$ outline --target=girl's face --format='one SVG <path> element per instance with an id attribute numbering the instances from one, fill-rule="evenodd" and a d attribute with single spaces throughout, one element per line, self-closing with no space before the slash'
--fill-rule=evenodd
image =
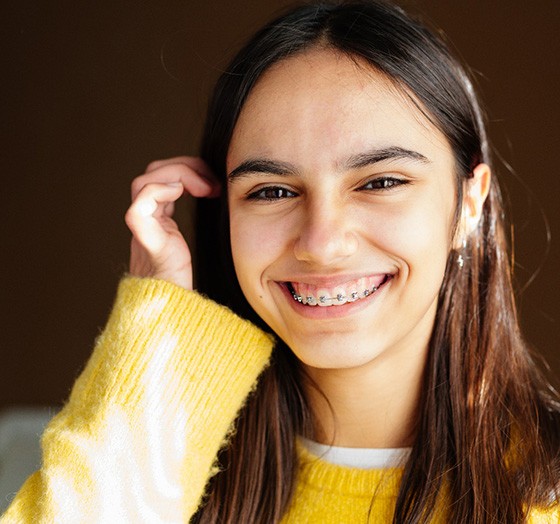
<path id="1" fill-rule="evenodd" d="M 404 358 L 425 351 L 435 319 L 437 299 L 451 245 L 456 195 L 453 154 L 443 134 L 430 124 L 417 108 L 382 75 L 332 50 L 313 50 L 278 63 L 263 75 L 249 96 L 235 128 L 227 158 L 229 206 L 232 250 L 236 272 L 242 289 L 251 306 L 306 365 L 319 368 L 352 368 L 399 353 Z"/>

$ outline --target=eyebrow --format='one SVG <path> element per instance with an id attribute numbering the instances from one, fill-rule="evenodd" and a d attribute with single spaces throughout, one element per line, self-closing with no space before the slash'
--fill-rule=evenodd
<path id="1" fill-rule="evenodd" d="M 243 162 L 228 175 L 228 180 L 232 180 L 255 173 L 266 173 L 276 175 L 292 175 L 297 172 L 296 168 L 290 164 L 285 162 L 262 159 L 250 159 Z"/>
<path id="2" fill-rule="evenodd" d="M 376 149 L 350 156 L 342 162 L 342 167 L 346 169 L 357 169 L 369 166 L 385 161 L 400 159 L 410 160 L 424 164 L 428 164 L 432 162 L 425 156 L 418 152 L 397 146 Z M 297 168 L 292 164 L 285 162 L 258 158 L 244 161 L 237 167 L 229 173 L 228 178 L 230 181 L 257 173 L 261 174 L 284 175 L 293 175 L 298 172 Z"/>
<path id="3" fill-rule="evenodd" d="M 344 162 L 345 167 L 352 169 L 357 169 L 385 161 L 399 159 L 411 160 L 425 164 L 431 163 L 431 161 L 425 156 L 418 152 L 395 146 L 386 148 L 370 151 L 352 156 Z"/>

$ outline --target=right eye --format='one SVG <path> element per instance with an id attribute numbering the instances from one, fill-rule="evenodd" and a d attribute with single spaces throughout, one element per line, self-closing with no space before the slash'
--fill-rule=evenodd
<path id="1" fill-rule="evenodd" d="M 247 199 L 250 200 L 276 201 L 288 198 L 293 198 L 299 196 L 296 193 L 284 187 L 278 186 L 270 186 L 268 187 L 264 187 L 252 192 L 247 195 Z"/>

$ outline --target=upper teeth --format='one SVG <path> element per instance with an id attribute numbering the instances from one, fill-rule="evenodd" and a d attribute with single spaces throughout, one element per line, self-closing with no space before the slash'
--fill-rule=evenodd
<path id="1" fill-rule="evenodd" d="M 352 292 L 349 297 L 338 293 L 336 297 L 330 297 L 323 295 L 319 295 L 318 300 L 312 296 L 303 297 L 297 294 L 292 289 L 292 295 L 296 301 L 312 306 L 319 305 L 328 306 L 326 305 L 342 304 L 355 301 L 359 299 L 364 298 L 375 292 L 378 288 L 375 286 L 370 289 L 366 289 L 363 293 L 359 294 L 358 292 Z"/>
<path id="2" fill-rule="evenodd" d="M 293 284 L 290 288 L 294 300 L 309 306 L 323 306 L 342 305 L 346 303 L 351 302 L 364 298 L 377 291 L 379 285 L 371 285 L 371 287 L 364 287 L 364 279 L 360 279 L 360 286 L 356 286 L 358 289 L 351 291 L 343 291 L 332 293 L 318 291 L 317 295 L 309 293 L 298 294 L 295 290 Z"/>

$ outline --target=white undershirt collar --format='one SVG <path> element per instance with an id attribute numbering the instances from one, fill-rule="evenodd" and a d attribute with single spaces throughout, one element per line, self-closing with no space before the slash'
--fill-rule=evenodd
<path id="1" fill-rule="evenodd" d="M 316 456 L 329 463 L 341 466 L 364 469 L 384 469 L 402 466 L 410 454 L 411 448 L 352 448 L 331 446 L 318 443 L 302 437 L 299 437 L 302 444 L 307 451 L 313 455 Z"/>

